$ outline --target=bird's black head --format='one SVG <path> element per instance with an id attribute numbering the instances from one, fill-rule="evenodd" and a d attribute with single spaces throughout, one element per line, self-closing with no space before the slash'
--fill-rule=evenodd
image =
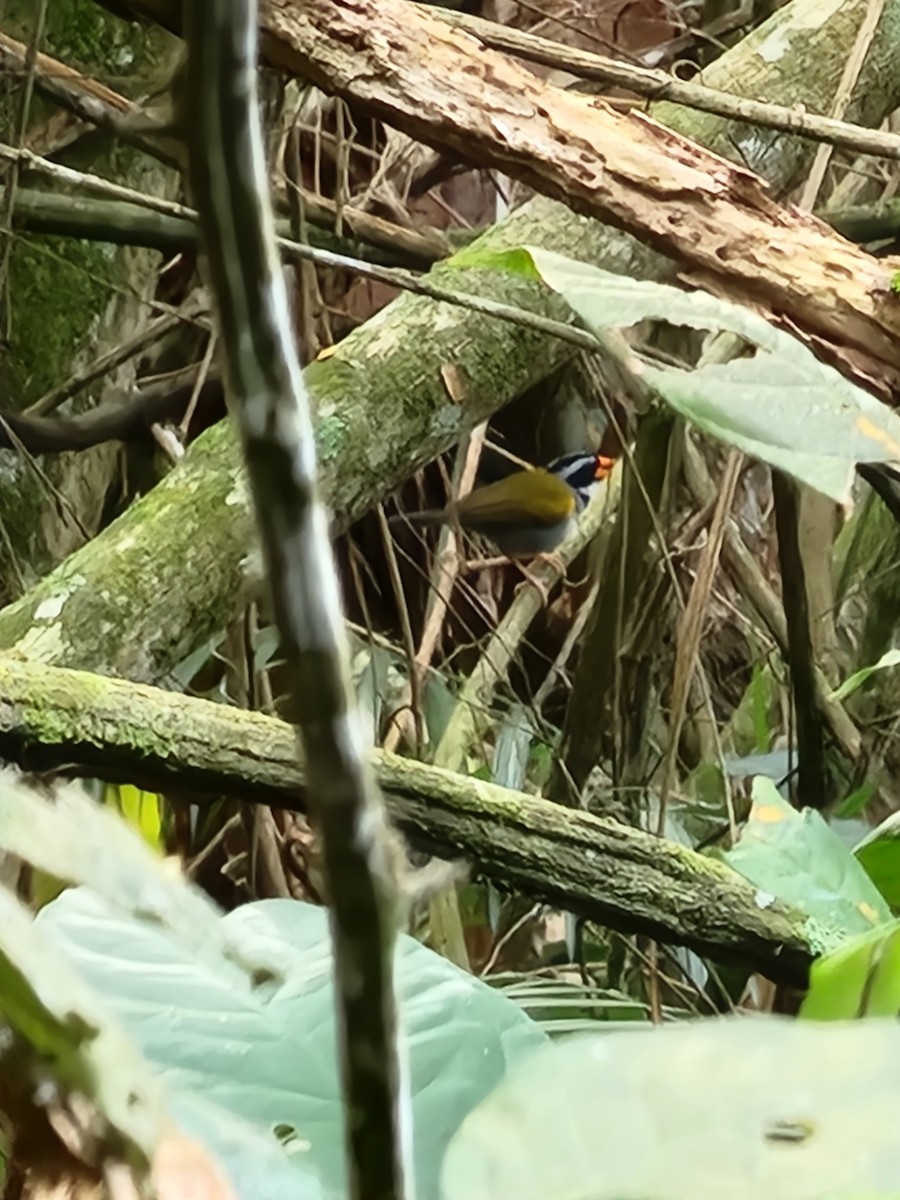
<path id="1" fill-rule="evenodd" d="M 608 477 L 614 465 L 614 460 L 601 455 L 583 452 L 564 455 L 554 460 L 546 469 L 568 484 L 576 494 L 580 510 L 584 507 L 592 497 L 600 483 Z"/>

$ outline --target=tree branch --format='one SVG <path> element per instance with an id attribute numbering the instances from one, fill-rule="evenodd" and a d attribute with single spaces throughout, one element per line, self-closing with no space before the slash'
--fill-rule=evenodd
<path id="1" fill-rule="evenodd" d="M 182 464 L 119 521 L 0 613 L 0 644 L 37 659 L 159 682 L 207 637 L 218 633 L 258 584 L 250 556 L 250 525 L 235 447 L 227 424 L 210 429 L 194 444 Z M 569 343 L 406 295 L 338 345 L 329 360 L 314 363 L 305 374 L 316 404 L 323 487 L 342 529 L 421 465 L 452 445 L 463 433 L 560 367 L 574 353 Z M 843 71 L 842 51 L 868 1 L 847 0 L 822 20 L 820 0 L 793 0 L 757 33 L 718 60 L 706 74 L 707 81 L 815 109 L 825 107 Z M 636 277 L 671 279 L 673 266 L 634 240 L 540 198 L 518 208 L 474 246 L 534 244 Z M 808 147 L 789 137 L 754 135 L 714 118 L 675 108 L 668 115 L 673 123 L 729 153 L 738 150 L 763 167 L 776 190 L 788 187 L 807 162 Z M 853 110 L 855 120 L 876 122 L 900 100 L 900 76 L 893 68 L 900 32 L 900 0 L 889 0 L 878 42 L 867 60 Z M 566 311 L 542 287 L 452 260 L 430 279 L 559 319 Z M 450 361 L 466 384 L 462 395 L 448 397 L 441 372 Z M 784 51 L 776 57 L 762 55 L 761 44 L 771 37 Z"/>
<path id="2" fill-rule="evenodd" d="M 892 302 L 891 277 L 900 270 L 900 258 L 878 260 L 835 234 L 822 221 L 792 205 L 779 205 L 758 176 L 717 156 L 637 112 L 624 113 L 542 82 L 524 67 L 402 0 L 310 0 L 300 9 L 267 1 L 260 8 L 267 61 L 348 100 L 427 145 L 461 156 L 465 161 L 498 169 L 582 213 L 612 222 L 675 260 L 691 273 L 691 282 L 741 303 L 754 303 L 778 318 L 789 313 L 790 327 L 831 346 L 828 355 L 843 372 L 872 386 L 872 379 L 882 381 L 884 394 L 900 384 L 896 345 L 900 332 L 900 306 Z M 157 0 L 130 0 L 134 10 L 151 16 L 168 9 Z"/>
<path id="3" fill-rule="evenodd" d="M 525 892 L 624 933 L 645 933 L 667 943 L 684 944 L 702 955 L 749 964 L 773 979 L 802 984 L 811 961 L 824 947 L 815 943 L 802 915 L 780 903 L 761 904 L 755 887 L 723 865 L 689 849 L 615 822 L 376 750 L 371 759 L 389 811 L 413 845 L 446 858 L 462 857 L 499 885 Z M 192 793 L 199 804 L 228 794 L 244 801 L 302 812 L 308 808 L 291 726 L 275 718 L 124 681 L 0 658 L 0 756 L 27 770 L 68 772 L 165 791 L 168 786 Z"/>
<path id="4" fill-rule="evenodd" d="M 866 128 L 794 107 L 764 102 L 707 86 L 700 82 L 682 80 L 662 70 L 642 67 L 579 48 L 572 47 L 511 27 L 464 13 L 442 8 L 433 8 L 428 11 L 451 26 L 472 35 L 485 45 L 535 63 L 564 70 L 583 79 L 623 88 L 653 100 L 668 101 L 711 113 L 855 151 L 895 160 L 900 159 L 900 138 L 894 133 Z"/>

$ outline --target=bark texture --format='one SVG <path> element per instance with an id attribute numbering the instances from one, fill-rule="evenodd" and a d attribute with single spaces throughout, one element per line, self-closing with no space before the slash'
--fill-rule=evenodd
<path id="1" fill-rule="evenodd" d="M 0 645 L 41 660 L 160 682 L 197 645 L 224 626 L 255 583 L 249 552 L 251 525 L 231 429 L 223 423 L 198 440 L 181 466 L 155 491 L 0 615 Z M 573 353 L 567 344 L 426 299 L 405 295 L 339 345 L 329 360 L 311 365 L 305 375 L 317 409 L 317 439 L 325 495 L 341 529 L 420 465 L 456 442 L 463 431 L 551 373 Z M 819 0 L 797 0 L 707 73 L 706 82 L 825 110 L 843 71 L 845 50 L 866 6 L 866 0 L 849 0 L 824 14 Z M 485 235 L 477 244 L 489 249 L 531 242 L 636 277 L 671 278 L 673 264 L 633 239 L 543 198 L 536 198 Z M 900 77 L 891 67 L 900 39 L 900 0 L 888 0 L 874 47 L 862 72 L 851 116 L 875 124 L 898 100 Z M 559 316 L 563 310 L 539 288 L 492 273 L 455 266 L 452 260 L 432 273 L 451 286 Z M 789 137 L 760 137 L 758 157 L 775 189 L 786 189 L 807 160 L 811 145 Z M 683 131 L 728 139 L 736 126 L 703 115 L 668 109 Z M 467 384 L 462 403 L 453 402 L 444 389 L 440 369 L 451 361 Z M 778 47 L 763 53 L 767 37 Z"/>
<path id="2" fill-rule="evenodd" d="M 447 858 L 460 857 L 501 885 L 520 890 L 622 932 L 644 933 L 717 959 L 738 961 L 775 979 L 803 984 L 812 958 L 827 949 L 837 935 L 770 897 L 763 898 L 755 887 L 720 862 L 628 826 L 375 749 L 371 758 L 390 814 L 414 845 Z M 303 812 L 303 771 L 297 764 L 295 736 L 291 725 L 263 715 L 90 674 L 6 660 L 0 662 L 0 756 L 31 771 L 63 768 L 72 773 L 163 789 L 169 784 L 213 802 L 224 793 L 251 802 Z"/>
<path id="3" fill-rule="evenodd" d="M 889 286 L 900 259 L 877 259 L 840 237 L 819 219 L 791 205 L 780 205 L 761 178 L 636 111 L 620 112 L 599 101 L 546 84 L 508 56 L 484 48 L 475 38 L 400 0 L 310 0 L 300 8 L 289 0 L 266 0 L 260 12 L 268 61 L 366 107 L 369 112 L 425 143 L 505 173 L 583 213 L 611 222 L 681 263 L 697 285 L 743 303 L 753 303 L 811 337 L 835 343 L 838 361 L 852 351 L 864 356 L 855 371 L 893 385 L 900 380 L 894 343 L 900 331 L 900 305 Z"/>
<path id="4" fill-rule="evenodd" d="M 130 336 L 143 323 L 158 264 L 155 255 L 129 247 L 115 251 L 74 239 L 17 234 L 12 242 L 7 283 L 11 304 L 0 369 L 0 407 L 21 410 L 96 356 Z M 66 454 L 43 461 L 39 472 L 26 455 L 0 450 L 0 604 L 15 598 L 99 529 L 119 479 L 120 463 L 116 446 L 103 446 L 84 454 Z M 99 76 L 115 75 L 127 59 L 137 74 L 149 71 L 170 38 L 153 28 L 126 27 L 98 7 L 71 0 L 55 0 L 48 7 L 43 47 Z M 63 162 L 76 157 L 82 167 L 107 174 L 140 190 L 162 194 L 172 190 L 174 177 L 156 162 L 111 146 L 102 138 L 80 140 L 88 127 L 61 114 L 38 93 L 33 96 L 25 145 Z M 17 0 L 4 8 L 4 27 L 29 37 L 37 5 L 31 0 Z M 16 129 L 19 91 L 11 88 L 0 110 L 6 129 Z M 0 38 L 0 73 L 18 69 L 8 56 L 14 40 Z M 91 405 L 102 388 L 97 384 L 80 395 L 68 411 L 78 411 Z M 116 382 L 129 386 L 134 370 L 120 369 Z M 9 168 L 0 172 L 3 187 L 9 180 Z M 98 96 L 108 91 L 95 84 Z"/>

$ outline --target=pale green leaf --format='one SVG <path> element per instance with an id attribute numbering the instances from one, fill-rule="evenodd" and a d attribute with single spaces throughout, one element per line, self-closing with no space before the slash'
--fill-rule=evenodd
<path id="1" fill-rule="evenodd" d="M 809 988 L 801 1009 L 801 1017 L 817 1020 L 837 1020 L 879 1016 L 895 1018 L 900 1011 L 900 922 L 895 921 L 855 938 L 813 963 Z"/>
<path id="2" fill-rule="evenodd" d="M 883 669 L 900 665 L 900 649 L 891 649 L 884 653 L 875 664 L 862 668 L 849 676 L 832 694 L 832 698 L 836 700 L 843 700 L 857 690 L 876 672 Z"/>
<path id="3" fill-rule="evenodd" d="M 469 1117 L 451 1143 L 443 1168 L 443 1200 L 707 1200 L 858 1200 L 862 1195 L 894 1200 L 900 1195 L 900 1144 L 891 1115 L 900 1105 L 900 1028 L 893 1022 L 825 1024 L 758 1017 L 702 1021 L 648 1030 L 571 1038 L 543 1049 L 515 1068 L 508 1080 Z"/>
<path id="4" fill-rule="evenodd" d="M 750 817 L 737 845 L 725 855 L 726 861 L 758 887 L 804 912 L 839 937 L 865 932 L 891 920 L 891 913 L 883 898 L 851 852 L 817 812 L 811 810 L 797 811 L 782 798 L 772 780 L 759 776 L 753 782 L 753 802 Z"/>

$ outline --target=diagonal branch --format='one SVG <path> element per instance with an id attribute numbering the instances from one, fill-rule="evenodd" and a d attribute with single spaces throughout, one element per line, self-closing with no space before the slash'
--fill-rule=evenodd
<path id="1" fill-rule="evenodd" d="M 113 525 L 0 613 L 0 645 L 32 658 L 154 681 L 167 680 L 176 665 L 222 627 L 258 585 L 241 471 L 228 425 L 207 430 L 172 474 Z M 315 399 L 324 491 L 342 529 L 421 465 L 457 442 L 464 433 L 571 359 L 573 347 L 563 341 L 416 297 L 404 296 L 337 346 L 331 358 L 308 366 L 305 376 Z M 843 70 L 842 50 L 866 6 L 865 0 L 848 0 L 822 17 L 820 0 L 796 0 L 771 18 L 759 35 L 784 47 L 778 58 L 763 57 L 755 36 L 722 56 L 707 72 L 708 81 L 816 109 L 826 105 Z M 475 244 L 489 250 L 528 242 L 636 277 L 671 279 L 673 266 L 630 238 L 539 197 L 514 211 Z M 702 137 L 726 147 L 732 139 L 765 168 L 774 188 L 782 192 L 796 180 L 806 149 L 793 138 L 754 139 L 752 146 L 726 123 L 675 108 L 667 115 L 679 129 L 702 129 Z M 862 74 L 853 112 L 856 119 L 878 121 L 900 101 L 900 77 L 893 69 L 900 0 L 888 0 L 884 25 Z M 474 259 L 451 261 L 428 279 L 554 318 L 566 313 L 538 286 L 479 269 Z M 449 404 L 441 372 L 448 361 L 464 374 L 468 384 L 459 403 Z"/>
<path id="2" fill-rule="evenodd" d="M 621 824 L 375 749 L 371 759 L 391 816 L 415 846 L 448 858 L 462 857 L 501 886 L 524 892 L 624 933 L 645 933 L 667 943 L 684 944 L 702 955 L 750 964 L 773 979 L 802 983 L 811 960 L 822 950 L 801 915 L 778 902 L 762 903 L 756 889 L 728 868 L 689 849 Z M 263 714 L 91 674 L 0 658 L 0 756 L 28 770 L 65 772 L 189 793 L 202 805 L 226 794 L 245 801 L 301 812 L 308 807 L 291 726 Z"/>
<path id="3" fill-rule="evenodd" d="M 900 384 L 895 342 L 900 333 L 900 308 L 890 292 L 891 277 L 900 269 L 900 259 L 878 260 L 836 235 L 822 221 L 792 205 L 779 205 L 759 176 L 716 155 L 637 112 L 621 113 L 604 104 L 544 83 L 519 64 L 402 0 L 311 0 L 301 7 L 265 0 L 259 12 L 267 61 L 363 106 L 368 112 L 423 142 L 475 164 L 496 168 L 582 213 L 603 219 L 637 236 L 690 271 L 692 281 L 716 293 L 790 317 L 791 328 L 838 347 L 838 359 L 851 350 L 866 356 L 862 371 L 890 385 Z M 173 19 L 172 7 L 161 0 L 130 0 L 135 11 Z"/>

